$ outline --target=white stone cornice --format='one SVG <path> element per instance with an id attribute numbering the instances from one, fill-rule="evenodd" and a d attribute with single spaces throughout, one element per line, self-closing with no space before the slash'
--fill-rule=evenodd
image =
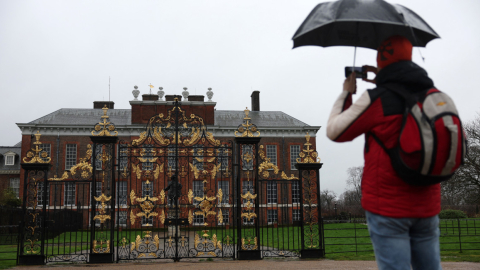
<path id="1" fill-rule="evenodd" d="M 94 125 L 80 125 L 76 126 L 68 125 L 52 125 L 30 124 L 17 124 L 21 130 L 23 135 L 33 135 L 38 130 L 44 136 L 55 136 L 59 135 L 64 136 L 91 136 L 91 132 L 93 129 Z M 321 126 L 285 127 L 263 127 L 259 126 L 258 129 L 261 133 L 260 137 L 304 137 L 307 132 L 313 137 L 315 137 Z M 146 130 L 146 124 L 138 124 L 136 125 L 116 125 L 116 129 L 119 137 L 126 136 L 126 137 L 135 136 L 139 136 L 140 133 Z M 211 132 L 216 137 L 234 137 L 238 126 L 207 126 L 207 131 Z"/>

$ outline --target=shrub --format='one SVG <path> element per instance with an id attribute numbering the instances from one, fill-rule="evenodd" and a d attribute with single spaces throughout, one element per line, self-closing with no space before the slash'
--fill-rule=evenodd
<path id="1" fill-rule="evenodd" d="M 442 210 L 439 214 L 439 218 L 442 219 L 452 219 L 463 218 L 467 218 L 467 216 L 463 211 L 457 210 L 448 209 L 446 210 Z"/>
<path id="2" fill-rule="evenodd" d="M 0 201 L 0 205 L 5 206 L 17 207 L 22 205 L 22 203 L 20 199 L 16 197 L 16 195 L 13 189 L 11 188 L 6 188 L 3 192 L 3 197 Z"/>

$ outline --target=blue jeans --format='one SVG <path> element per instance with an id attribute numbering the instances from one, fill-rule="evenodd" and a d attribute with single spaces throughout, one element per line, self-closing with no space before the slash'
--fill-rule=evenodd
<path id="1" fill-rule="evenodd" d="M 373 245 L 377 264 L 380 270 L 392 269 L 399 270 L 411 270 L 411 265 L 414 270 L 418 269 L 427 270 L 441 270 L 440 259 L 439 237 L 440 233 L 438 216 L 427 218 L 392 218 L 379 215 L 366 211 L 367 222 L 370 235 Z"/>

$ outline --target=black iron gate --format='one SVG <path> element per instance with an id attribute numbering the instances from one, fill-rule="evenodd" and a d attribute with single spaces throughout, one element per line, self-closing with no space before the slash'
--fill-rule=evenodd
<path id="1" fill-rule="evenodd" d="M 130 260 L 172 259 L 177 261 L 183 258 L 218 258 L 259 259 L 266 257 L 322 257 L 324 253 L 319 203 L 319 170 L 322 164 L 317 161 L 316 151 L 310 150 L 309 135 L 298 160 L 299 175 L 288 176 L 268 159 L 257 128 L 251 121 L 246 110 L 244 120 L 235 133 L 235 140 L 218 140 L 207 130 L 202 118 L 183 110 L 176 98 L 170 110 L 152 117 L 138 139 L 131 141 L 118 141 L 114 124 L 109 122 L 106 107 L 101 122 L 96 124 L 83 158 L 60 177 L 47 178 L 50 158 L 41 155 L 39 134 L 32 150 L 22 165 L 25 172 L 23 219 L 19 249 L 19 264 L 41 264 L 51 262 L 116 262 Z"/>

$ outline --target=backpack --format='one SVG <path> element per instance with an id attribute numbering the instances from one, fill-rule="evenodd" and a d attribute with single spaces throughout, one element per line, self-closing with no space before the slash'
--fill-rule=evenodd
<path id="1" fill-rule="evenodd" d="M 463 162 L 466 154 L 467 144 L 463 128 L 454 102 L 448 95 L 434 88 L 428 89 L 418 93 L 411 93 L 398 84 L 389 84 L 384 86 L 402 98 L 406 102 L 400 132 L 397 143 L 393 148 L 387 149 L 377 136 L 372 136 L 389 155 L 393 167 L 402 180 L 409 184 L 417 186 L 423 186 L 435 184 L 450 179 Z"/>

